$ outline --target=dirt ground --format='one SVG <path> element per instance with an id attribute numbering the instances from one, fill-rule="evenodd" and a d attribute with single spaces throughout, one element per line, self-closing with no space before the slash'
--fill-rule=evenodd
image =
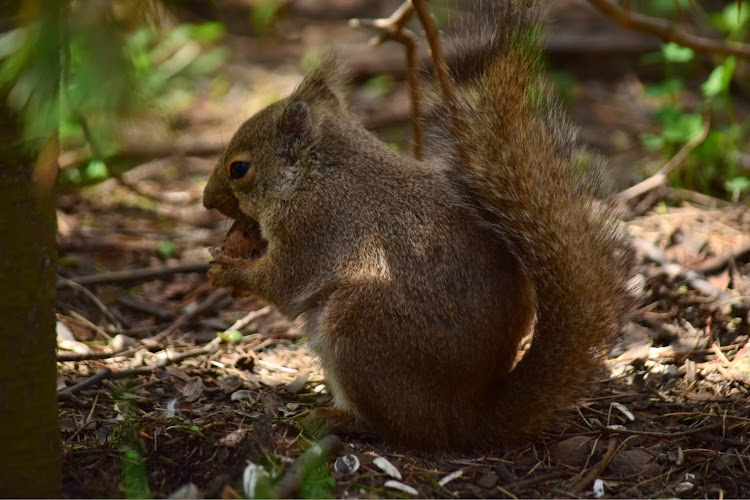
<path id="1" fill-rule="evenodd" d="M 633 286 L 639 307 L 607 358 L 607 373 L 550 431 L 532 443 L 510 449 L 484 449 L 469 453 L 423 453 L 360 437 L 320 443 L 331 452 L 316 461 L 308 449 L 321 438 L 302 425 L 310 409 L 332 403 L 322 372 L 296 325 L 253 296 L 235 299 L 211 286 L 206 277 L 208 246 L 219 244 L 229 227 L 228 221 L 201 207 L 201 192 L 223 143 L 247 116 L 292 89 L 300 77 L 297 62 L 311 46 L 336 40 L 355 68 L 353 77 L 360 82 L 384 68 L 398 72 L 397 48 L 368 49 L 368 34 L 347 27 L 345 19 L 359 13 L 344 0 L 329 2 L 329 11 L 299 1 L 284 22 L 286 37 L 271 43 L 241 34 L 243 25 L 227 12 L 232 60 L 220 71 L 226 86 L 224 93 L 198 92 L 194 106 L 181 116 L 143 130 L 131 130 L 126 148 L 142 147 L 157 138 L 169 146 L 138 167 L 94 187 L 61 194 L 59 208 L 60 280 L 58 284 L 60 429 L 64 445 L 64 489 L 66 497 L 246 497 L 251 489 L 257 496 L 509 498 L 536 497 L 615 497 L 750 498 L 750 213 L 749 208 L 684 190 L 659 188 L 627 203 L 624 217 L 638 255 L 638 274 Z M 608 160 L 614 188 L 625 187 L 661 158 L 638 148 L 638 133 L 652 129 L 653 106 L 643 94 L 640 76 L 628 68 L 629 52 L 610 58 L 599 79 L 591 74 L 601 56 L 590 52 L 573 64 L 570 36 L 590 36 L 617 31 L 601 21 L 579 20 L 578 2 L 570 0 L 555 13 L 559 30 L 549 50 L 551 64 L 579 75 L 568 110 L 573 122 L 581 128 L 581 143 Z M 353 91 L 353 108 L 382 138 L 405 145 L 406 91 L 399 79 L 385 94 L 362 86 Z M 643 52 L 653 41 L 636 38 Z"/>

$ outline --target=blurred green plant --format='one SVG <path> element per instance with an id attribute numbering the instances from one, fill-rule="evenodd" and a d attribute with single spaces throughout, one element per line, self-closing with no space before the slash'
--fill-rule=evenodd
<path id="1" fill-rule="evenodd" d="M 683 166 L 671 172 L 671 180 L 673 184 L 715 195 L 737 197 L 750 188 L 750 180 L 741 172 L 737 159 L 742 149 L 750 140 L 750 124 L 738 120 L 735 113 L 735 105 L 730 90 L 736 74 L 737 60 L 731 56 L 725 58 L 716 65 L 701 85 L 702 103 L 690 111 L 680 99 L 680 93 L 686 89 L 685 77 L 695 61 L 694 52 L 689 48 L 672 43 L 665 43 L 660 52 L 646 55 L 642 61 L 646 63 L 658 62 L 664 64 L 665 76 L 663 81 L 645 86 L 646 94 L 660 100 L 660 106 L 654 117 L 662 129 L 656 134 L 650 133 L 642 134 L 641 138 L 645 148 L 660 151 L 666 156 L 673 156 L 677 150 L 701 134 L 704 127 L 704 117 L 709 111 L 713 118 L 711 128 L 702 142 L 690 153 Z M 720 12 L 709 15 L 713 27 L 720 30 L 729 38 L 744 33 L 750 20 L 750 3 L 745 1 L 729 4 Z M 673 6 L 672 14 L 678 8 Z"/>
<path id="2" fill-rule="evenodd" d="M 0 86 L 8 89 L 8 104 L 22 116 L 24 138 L 30 140 L 31 147 L 38 148 L 40 143 L 58 132 L 63 148 L 87 148 L 92 161 L 76 169 L 67 169 L 62 176 L 69 183 L 96 182 L 110 176 L 106 160 L 119 151 L 118 126 L 123 117 L 149 112 L 156 116 L 186 108 L 189 104 L 189 85 L 198 76 L 213 72 L 227 59 L 227 48 L 214 45 L 226 34 L 222 23 L 184 24 L 169 29 L 161 28 L 147 19 L 152 12 L 144 2 L 123 3 L 83 0 L 67 2 L 58 17 L 49 17 L 44 9 L 29 13 L 24 25 L 0 35 Z M 58 82 L 56 76 L 48 73 L 61 66 L 60 86 L 47 82 Z M 62 37 L 50 36 L 51 30 L 60 30 Z"/>

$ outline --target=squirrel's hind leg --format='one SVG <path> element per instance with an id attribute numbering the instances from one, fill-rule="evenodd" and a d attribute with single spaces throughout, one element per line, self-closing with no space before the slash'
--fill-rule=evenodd
<path id="1" fill-rule="evenodd" d="M 374 436 L 371 430 L 351 413 L 347 411 L 334 408 L 326 408 L 314 408 L 305 421 L 305 427 L 322 436 L 328 434 L 366 436 Z"/>

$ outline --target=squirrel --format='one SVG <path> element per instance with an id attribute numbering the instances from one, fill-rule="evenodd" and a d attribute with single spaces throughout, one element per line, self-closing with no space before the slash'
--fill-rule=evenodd
<path id="1" fill-rule="evenodd" d="M 227 146 L 204 190 L 204 205 L 236 220 L 221 248 L 213 247 L 209 276 L 215 286 L 251 292 L 272 303 L 289 318 L 301 317 L 311 346 L 320 359 L 334 401 L 333 408 L 316 408 L 313 416 L 332 432 L 378 435 L 391 443 L 420 448 L 454 449 L 501 445 L 538 436 L 571 404 L 601 367 L 601 358 L 630 311 L 628 259 L 621 257 L 627 241 L 613 214 L 595 199 L 595 184 L 576 171 L 571 127 L 557 116 L 554 105 L 539 100 L 538 39 L 539 2 L 501 1 L 479 74 L 461 88 L 454 106 L 436 103 L 428 121 L 438 129 L 426 159 L 418 161 L 396 153 L 370 133 L 344 103 L 341 71 L 332 56 L 307 75 L 292 94 L 255 114 L 240 127 Z M 530 349 L 517 361 L 520 343 L 534 331 Z"/>

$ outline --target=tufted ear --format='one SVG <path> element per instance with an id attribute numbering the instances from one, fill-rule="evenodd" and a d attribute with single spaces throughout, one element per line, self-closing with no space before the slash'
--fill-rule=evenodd
<path id="1" fill-rule="evenodd" d="M 344 107 L 344 101 L 342 97 L 343 82 L 345 79 L 345 72 L 339 61 L 340 57 L 334 52 L 326 54 L 311 72 L 307 74 L 301 83 L 291 96 L 291 100 L 297 100 L 304 101 L 312 105 L 320 103 L 330 107 L 332 105 Z"/>
<path id="2" fill-rule="evenodd" d="M 290 164 L 296 163 L 302 153 L 310 146 L 315 143 L 317 135 L 311 109 L 306 102 L 296 100 L 290 102 L 283 111 L 279 123 L 279 134 L 283 139 L 282 143 L 283 153 L 287 158 Z"/>

